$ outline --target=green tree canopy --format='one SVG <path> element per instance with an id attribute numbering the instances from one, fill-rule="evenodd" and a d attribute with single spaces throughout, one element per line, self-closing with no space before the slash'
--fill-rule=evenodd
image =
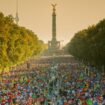
<path id="1" fill-rule="evenodd" d="M 11 66 L 19 63 L 26 60 L 27 59 L 31 57 L 40 53 L 42 49 L 42 47 L 44 43 L 41 43 L 41 42 L 38 38 L 36 34 L 30 30 L 25 28 L 25 27 L 18 26 L 18 25 L 14 23 L 13 18 L 13 17 L 9 15 L 10 16 L 4 16 L 4 14 L 2 13 L 0 13 L 0 68 Z"/>
<path id="2" fill-rule="evenodd" d="M 86 29 L 80 31 L 76 33 L 69 43 L 66 46 L 68 50 L 69 53 L 80 60 L 81 60 L 88 63 L 93 65 L 96 66 L 100 66 L 100 67 L 104 65 L 105 67 L 105 19 L 102 20 L 98 23 L 96 25 L 90 26 Z"/>

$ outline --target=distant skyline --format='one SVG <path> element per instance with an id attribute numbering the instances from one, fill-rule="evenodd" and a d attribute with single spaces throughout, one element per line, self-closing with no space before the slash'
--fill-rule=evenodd
<path id="1" fill-rule="evenodd" d="M 105 18 L 105 0 L 18 0 L 19 13 L 19 25 L 22 26 L 23 26 L 33 31 L 39 38 L 40 39 L 47 43 L 52 37 L 52 8 L 51 4 L 55 3 L 57 4 L 56 8 L 57 20 L 57 39 L 58 41 L 62 41 L 63 45 L 70 41 L 70 40 L 74 35 L 74 34 L 80 30 L 87 28 L 87 27 L 97 23 L 101 20 Z M 0 0 L 0 12 L 3 12 L 5 16 L 10 14 L 14 16 L 15 18 L 16 10 L 16 2 L 17 0 Z"/>

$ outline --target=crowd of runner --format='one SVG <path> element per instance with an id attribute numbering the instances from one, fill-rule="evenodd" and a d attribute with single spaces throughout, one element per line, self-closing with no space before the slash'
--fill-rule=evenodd
<path id="1" fill-rule="evenodd" d="M 1 73 L 0 84 L 0 105 L 105 105 L 105 79 L 103 75 L 95 70 L 94 70 L 89 73 L 85 72 L 85 68 L 80 65 L 78 66 L 74 64 L 60 64 L 56 65 L 52 65 L 43 67 L 38 67 L 31 69 L 20 70 L 22 69 L 14 70 L 12 70 L 6 74 Z"/>

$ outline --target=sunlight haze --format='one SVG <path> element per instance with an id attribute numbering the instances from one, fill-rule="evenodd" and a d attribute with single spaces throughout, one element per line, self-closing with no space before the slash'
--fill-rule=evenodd
<path id="1" fill-rule="evenodd" d="M 105 18 L 105 0 L 18 0 L 19 4 L 18 3 L 19 11 L 19 25 L 28 28 L 37 34 L 39 38 L 45 42 L 48 42 L 48 40 L 51 40 L 52 34 L 52 8 L 51 4 L 54 3 L 58 4 L 57 5 L 56 8 L 57 22 L 56 20 L 57 26 L 57 40 L 62 42 L 63 45 L 70 41 L 70 40 L 77 31 L 78 33 L 78 31 L 88 27 L 90 25 L 92 25 L 98 23 L 101 19 Z M 15 16 L 16 10 L 16 0 L 0 0 L 0 11 L 4 13 L 4 15 L 8 15 L 10 14 L 14 16 Z"/>

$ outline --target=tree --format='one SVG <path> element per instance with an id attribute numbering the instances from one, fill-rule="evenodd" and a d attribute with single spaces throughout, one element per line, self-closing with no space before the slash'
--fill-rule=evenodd
<path id="1" fill-rule="evenodd" d="M 80 31 L 76 33 L 69 43 L 65 46 L 69 46 L 66 48 L 68 48 L 68 52 L 72 55 L 80 60 L 81 60 L 87 63 L 101 68 L 103 66 L 105 66 L 105 19 L 102 20 L 98 23 L 95 25 L 90 26 L 86 29 Z"/>
<path id="2" fill-rule="evenodd" d="M 25 28 L 26 27 L 21 27 L 14 23 L 13 21 L 13 17 L 11 15 L 7 16 L 4 16 L 3 13 L 0 13 L 0 66 L 1 68 L 10 66 L 18 64 L 35 55 L 39 54 L 41 52 L 43 44 L 38 38 L 36 34 L 30 30 Z"/>

